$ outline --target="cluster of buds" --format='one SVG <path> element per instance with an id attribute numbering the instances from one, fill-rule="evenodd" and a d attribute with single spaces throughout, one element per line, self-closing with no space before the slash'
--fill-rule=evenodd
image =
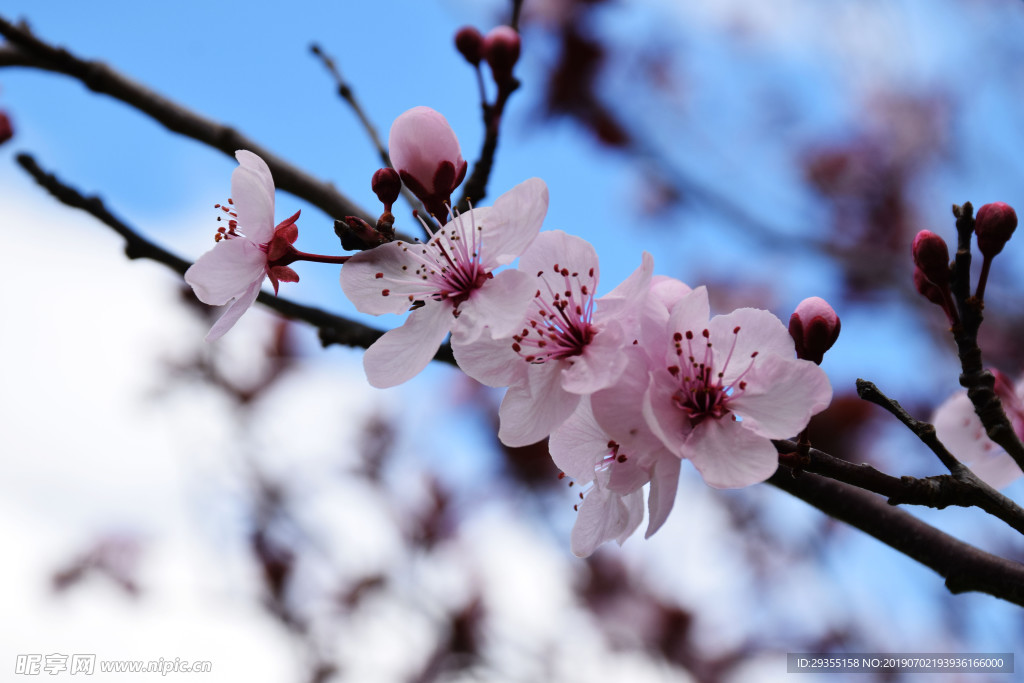
<path id="1" fill-rule="evenodd" d="M 922 230 L 916 236 L 912 245 L 912 254 L 915 266 L 914 283 L 916 290 L 923 296 L 943 309 L 951 325 L 955 327 L 960 320 L 951 289 L 952 272 L 948 247 L 941 237 L 929 230 Z M 979 209 L 973 223 L 973 231 L 977 238 L 978 248 L 983 258 L 982 266 L 974 299 L 980 307 L 983 300 L 992 260 L 1000 253 L 1016 229 L 1017 219 L 1014 209 L 1002 201 L 984 205 Z M 970 205 L 966 204 L 962 207 L 953 207 L 958 219 L 970 216 Z"/>
<path id="2" fill-rule="evenodd" d="M 511 73 L 520 56 L 521 40 L 517 31 L 508 26 L 499 26 L 493 29 L 485 36 L 472 26 L 465 26 L 456 33 L 455 42 L 456 47 L 468 63 L 478 69 L 481 61 L 486 61 L 489 66 L 495 83 L 499 90 L 499 94 L 506 91 L 510 93 L 518 85 Z"/>

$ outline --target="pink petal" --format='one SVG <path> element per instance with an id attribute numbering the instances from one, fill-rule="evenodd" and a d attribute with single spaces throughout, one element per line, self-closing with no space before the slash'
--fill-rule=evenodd
<path id="1" fill-rule="evenodd" d="M 516 186 L 498 198 L 489 210 L 481 214 L 476 214 L 477 209 L 463 217 L 474 221 L 482 227 L 483 247 L 482 251 L 489 268 L 509 263 L 522 254 L 538 234 L 548 208 L 548 191 L 545 183 L 540 178 L 531 178 Z"/>
<path id="2" fill-rule="evenodd" d="M 360 312 L 376 315 L 387 313 L 403 313 L 408 311 L 413 302 L 408 299 L 408 293 L 420 280 L 414 273 L 417 263 L 409 252 L 413 249 L 422 249 L 424 245 L 413 245 L 402 242 L 391 242 L 354 255 L 341 267 L 340 282 L 344 293 Z"/>
<path id="3" fill-rule="evenodd" d="M 634 328 L 644 309 L 646 298 L 650 290 L 653 267 L 653 257 L 645 251 L 642 256 L 642 263 L 632 274 L 609 293 L 598 300 L 596 318 L 601 321 L 610 316 L 621 320 L 624 328 Z M 637 337 L 639 331 L 635 331 L 632 336 Z"/>
<path id="4" fill-rule="evenodd" d="M 205 339 L 208 342 L 213 342 L 223 336 L 252 305 L 258 296 L 260 290 L 261 280 L 253 283 L 237 299 L 232 302 L 210 330 Z"/>
<path id="5" fill-rule="evenodd" d="M 411 313 L 402 326 L 388 331 L 366 350 L 363 359 L 364 369 L 371 385 L 380 388 L 395 386 L 409 380 L 423 370 L 436 353 L 449 330 L 453 320 L 450 307 L 435 302 L 431 302 Z"/>
<path id="6" fill-rule="evenodd" d="M 199 301 L 211 305 L 223 305 L 247 291 L 253 283 L 261 284 L 266 272 L 266 255 L 248 239 L 238 238 L 219 241 L 215 247 L 201 256 L 185 273 L 184 279 L 193 289 Z"/>
<path id="7" fill-rule="evenodd" d="M 757 435 L 744 427 L 742 423 L 725 417 L 720 419 L 708 419 L 700 423 L 693 431 L 686 445 L 686 455 L 701 474 L 708 485 L 717 488 L 739 488 L 762 482 L 771 476 L 777 468 L 778 459 L 777 452 L 769 439 Z"/>
<path id="8" fill-rule="evenodd" d="M 274 229 L 275 188 L 270 171 L 265 162 L 254 153 L 244 150 L 238 150 L 235 155 L 240 165 L 233 173 L 231 179 L 233 207 L 238 215 L 239 230 L 256 244 L 265 244 L 271 239 Z"/>
<path id="9" fill-rule="evenodd" d="M 449 162 L 456 171 L 461 168 L 463 161 L 457 136 L 443 115 L 429 107 L 418 106 L 408 110 L 395 119 L 389 133 L 388 148 L 393 167 L 400 172 L 404 171 L 414 177 L 419 184 L 429 192 L 434 192 L 434 177 L 442 163 Z"/>
<path id="10" fill-rule="evenodd" d="M 579 514 L 571 535 L 571 550 L 577 557 L 586 557 L 593 553 L 596 548 L 608 540 L 616 539 L 620 544 L 632 533 L 642 520 L 642 493 L 638 491 L 625 497 L 596 488 L 588 494 L 579 508 Z"/>
<path id="11" fill-rule="evenodd" d="M 596 286 L 599 276 L 598 256 L 593 246 L 582 238 L 568 234 L 560 230 L 552 230 L 539 233 L 520 258 L 519 269 L 532 277 L 539 272 L 543 272 L 536 284 L 546 296 L 548 290 L 542 285 L 546 282 L 556 293 L 565 289 L 563 276 L 554 271 L 555 264 L 572 272 L 577 272 L 589 277 L 589 271 L 594 270 L 593 280 Z"/>
<path id="12" fill-rule="evenodd" d="M 580 400 L 579 396 L 565 392 L 560 386 L 558 368 L 544 364 L 531 366 L 528 371 L 530 380 L 529 385 L 516 385 L 508 389 L 499 410 L 500 423 L 499 440 L 507 446 L 525 446 L 542 440 L 567 419 L 575 410 Z"/>
<path id="13" fill-rule="evenodd" d="M 493 387 L 506 387 L 518 381 L 526 381 L 527 363 L 512 349 L 510 339 L 506 338 L 494 340 L 487 334 L 482 335 L 472 343 L 465 344 L 461 342 L 459 335 L 455 334 L 452 339 L 453 351 L 458 365 L 468 376 L 485 385 Z"/>
<path id="14" fill-rule="evenodd" d="M 966 465 L 980 478 L 995 488 L 1003 488 L 1023 475 L 1021 470 L 1005 451 L 989 439 L 981 422 L 975 412 L 972 404 L 965 391 L 961 391 L 954 394 L 939 406 L 932 419 L 938 438 L 954 456 Z"/>
<path id="15" fill-rule="evenodd" d="M 746 388 L 742 390 L 737 389 L 729 403 L 729 408 L 742 417 L 746 429 L 770 439 L 784 438 L 795 435 L 804 429 L 812 416 L 825 409 L 831 401 L 832 390 L 826 374 L 816 365 L 809 361 L 768 356 L 763 358 L 759 356 L 750 374 L 745 377 Z"/>
<path id="16" fill-rule="evenodd" d="M 650 427 L 644 409 L 645 397 L 651 380 L 644 355 L 637 347 L 629 347 L 623 351 L 629 360 L 616 383 L 611 387 L 594 393 L 591 397 L 592 410 L 596 421 L 609 436 L 620 444 L 630 456 L 651 451 L 657 448 L 660 441 Z"/>
<path id="17" fill-rule="evenodd" d="M 649 520 L 645 538 L 650 538 L 655 532 L 659 530 L 666 520 L 673 507 L 677 492 L 681 465 L 680 459 L 665 451 L 656 460 L 655 468 L 651 477 L 651 484 L 648 498 Z"/>
<path id="18" fill-rule="evenodd" d="M 608 451 L 608 436 L 597 423 L 591 410 L 589 401 L 585 396 L 573 414 L 551 433 L 549 441 L 549 451 L 554 462 L 559 469 L 581 485 L 594 480 L 596 466 Z"/>
<path id="19" fill-rule="evenodd" d="M 732 359 L 725 371 L 723 379 L 725 384 L 730 384 L 750 366 L 751 354 L 757 351 L 759 360 L 768 355 L 774 355 L 788 360 L 795 358 L 795 346 L 787 328 L 777 317 L 768 311 L 750 308 L 742 308 L 725 315 L 715 316 L 708 325 L 711 335 L 710 340 L 715 350 L 716 369 L 722 371 L 719 358 L 723 360 L 732 348 Z M 733 332 L 737 327 L 741 328 L 737 334 Z"/>
<path id="20" fill-rule="evenodd" d="M 563 367 L 561 383 L 564 390 L 577 394 L 590 394 L 613 385 L 617 381 L 627 364 L 628 356 L 623 351 L 625 337 L 617 324 L 608 326 L 598 332 L 580 355 L 554 362 Z"/>
<path id="21" fill-rule="evenodd" d="M 468 299 L 459 306 L 459 316 L 453 329 L 461 344 L 469 344 L 479 338 L 487 327 L 492 338 L 509 337 L 521 329 L 534 293 L 533 285 L 526 274 L 517 270 L 504 270 L 488 280 L 471 294 Z"/>

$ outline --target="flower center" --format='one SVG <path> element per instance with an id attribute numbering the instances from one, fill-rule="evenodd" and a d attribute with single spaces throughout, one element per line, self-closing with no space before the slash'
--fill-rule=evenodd
<path id="1" fill-rule="evenodd" d="M 227 227 L 219 226 L 214 237 L 216 243 L 224 239 L 231 239 L 245 236 L 238 231 L 237 213 L 233 209 L 233 199 L 229 198 L 226 205 L 216 204 L 214 208 L 219 209 L 228 216 L 227 223 Z M 223 216 L 218 216 L 216 221 L 220 222 L 223 220 Z"/>
<path id="2" fill-rule="evenodd" d="M 679 384 L 673 395 L 673 403 L 689 420 L 692 428 L 707 419 L 718 419 L 730 413 L 729 403 L 745 390 L 747 385 L 743 379 L 753 367 L 758 351 L 752 352 L 750 365 L 738 376 L 727 384 L 724 379 L 735 349 L 740 329 L 737 325 L 733 330 L 733 341 L 724 359 L 716 359 L 708 328 L 699 333 L 704 341 L 695 343 L 694 331 L 676 332 L 673 337 L 675 352 L 681 363 L 665 368 Z M 703 345 L 703 354 L 698 350 Z"/>
<path id="3" fill-rule="evenodd" d="M 594 337 L 597 331 L 592 322 L 594 307 L 593 292 L 596 288 L 597 281 L 592 267 L 585 276 L 554 263 L 553 268 L 554 280 L 562 279 L 560 291 L 556 290 L 551 278 L 545 277 L 545 271 L 539 271 L 536 276 L 543 281 L 546 292 L 538 288 L 534 297 L 532 310 L 522 331 L 513 337 L 512 349 L 529 363 L 542 363 L 552 360 L 567 359 L 581 354 Z"/>
<path id="4" fill-rule="evenodd" d="M 429 241 L 423 244 L 396 243 L 401 246 L 407 262 L 402 266 L 403 276 L 399 278 L 390 278 L 386 281 L 389 286 L 381 291 L 383 296 L 397 295 L 406 296 L 414 308 L 421 306 L 425 300 L 450 301 L 454 307 L 453 315 L 459 317 L 458 307 L 488 280 L 494 276 L 482 263 L 481 255 L 482 239 L 482 225 L 471 224 L 467 226 L 460 213 L 453 213 L 450 222 L 436 233 L 432 233 Z M 383 273 L 379 273 L 375 276 L 380 280 L 385 277 Z"/>

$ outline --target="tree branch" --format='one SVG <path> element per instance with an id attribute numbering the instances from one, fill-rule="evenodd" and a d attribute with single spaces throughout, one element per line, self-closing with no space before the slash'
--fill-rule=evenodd
<path id="1" fill-rule="evenodd" d="M 144 258 L 160 263 L 183 275 L 191 263 L 151 242 L 109 211 L 98 196 L 86 197 L 73 188 L 60 181 L 56 176 L 41 169 L 33 157 L 27 154 L 19 154 L 16 158 L 18 164 L 32 176 L 41 186 L 62 203 L 89 213 L 112 229 L 126 241 L 125 254 L 131 259 Z M 318 328 L 320 341 L 325 347 L 334 344 L 367 348 L 381 336 L 383 332 L 360 323 L 327 312 L 321 309 L 304 305 L 261 291 L 257 301 L 287 318 L 304 321 Z M 455 365 L 450 345 L 445 344 L 436 353 L 435 360 Z"/>
<path id="2" fill-rule="evenodd" d="M 229 126 L 208 119 L 164 97 L 143 85 L 129 79 L 101 62 L 82 60 L 65 49 L 52 46 L 37 38 L 25 26 L 17 26 L 0 16 L 0 33 L 9 41 L 9 45 L 0 49 L 0 66 L 23 66 L 61 73 L 77 79 L 93 91 L 111 96 L 146 114 L 170 130 L 208 145 L 232 157 L 237 149 L 248 149 L 263 158 L 270 168 L 277 187 L 309 202 L 334 218 L 343 218 L 350 215 L 360 217 L 372 225 L 377 221 L 335 188 L 333 184 L 315 178 Z"/>
<path id="3" fill-rule="evenodd" d="M 988 437 L 1003 448 L 1020 468 L 1024 471 L 1024 444 L 1015 432 L 1004 411 L 1000 400 L 994 389 L 995 380 L 992 374 L 984 368 L 981 351 L 976 339 L 983 317 L 983 302 L 970 294 L 971 240 L 975 225 L 971 202 L 966 202 L 961 206 L 953 206 L 958 238 L 958 245 L 952 272 L 951 288 L 960 314 L 961 324 L 952 328 L 961 364 L 962 372 L 959 379 L 961 385 L 965 388 L 979 418 L 985 427 Z"/>
<path id="4" fill-rule="evenodd" d="M 900 509 L 892 507 L 868 493 L 814 474 L 797 472 L 783 465 L 767 482 L 808 503 L 835 518 L 863 531 L 936 572 L 945 579 L 945 585 L 951 593 L 982 592 L 1024 607 L 1024 565 L 987 553 L 934 528 Z"/>

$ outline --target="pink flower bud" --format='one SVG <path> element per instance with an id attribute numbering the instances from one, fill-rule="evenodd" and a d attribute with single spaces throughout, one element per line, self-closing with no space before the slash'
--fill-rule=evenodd
<path id="1" fill-rule="evenodd" d="M 457 137 L 445 118 L 438 112 L 428 107 L 418 106 L 403 113 L 394 122 L 390 130 L 388 147 L 393 166 L 406 186 L 423 202 L 429 212 L 443 222 L 447 219 L 451 194 L 466 176 L 467 164 L 463 159 Z"/>
<path id="2" fill-rule="evenodd" d="M 914 262 L 927 279 L 941 289 L 948 287 L 949 281 L 949 251 L 945 242 L 939 235 L 927 230 L 922 230 L 916 236 L 912 245 L 912 251 Z"/>
<path id="3" fill-rule="evenodd" d="M 926 277 L 919 267 L 915 267 L 913 278 L 915 288 L 917 292 L 933 303 L 940 306 L 945 306 L 945 302 L 942 291 Z"/>
<path id="4" fill-rule="evenodd" d="M 490 66 L 496 82 L 501 85 L 511 79 L 511 72 L 520 55 L 521 40 L 519 34 L 509 26 L 498 26 L 491 30 L 484 39 L 483 48 L 484 57 Z"/>
<path id="5" fill-rule="evenodd" d="M 1000 253 L 1006 243 L 1012 235 L 1017 225 L 1017 217 L 1014 209 L 1004 202 L 994 202 L 982 206 L 978 211 L 976 216 L 975 229 L 979 249 L 985 258 L 991 258 Z"/>
<path id="6" fill-rule="evenodd" d="M 789 324 L 789 332 L 794 341 L 798 358 L 820 364 L 825 352 L 832 347 L 839 335 L 841 325 L 840 320 L 832 307 L 821 297 L 811 297 L 802 301 L 791 316 Z"/>
<path id="7" fill-rule="evenodd" d="M 0 145 L 14 137 L 13 136 L 13 128 L 10 120 L 5 111 L 0 111 Z"/>
<path id="8" fill-rule="evenodd" d="M 478 67 L 483 55 L 484 36 L 474 27 L 470 26 L 465 26 L 458 31 L 455 36 L 455 43 L 456 47 L 469 64 Z"/>
<path id="9" fill-rule="evenodd" d="M 398 172 L 391 168 L 381 168 L 374 173 L 371 183 L 372 190 L 377 196 L 380 202 L 389 210 L 392 205 L 397 199 L 401 190 L 401 180 Z"/>

